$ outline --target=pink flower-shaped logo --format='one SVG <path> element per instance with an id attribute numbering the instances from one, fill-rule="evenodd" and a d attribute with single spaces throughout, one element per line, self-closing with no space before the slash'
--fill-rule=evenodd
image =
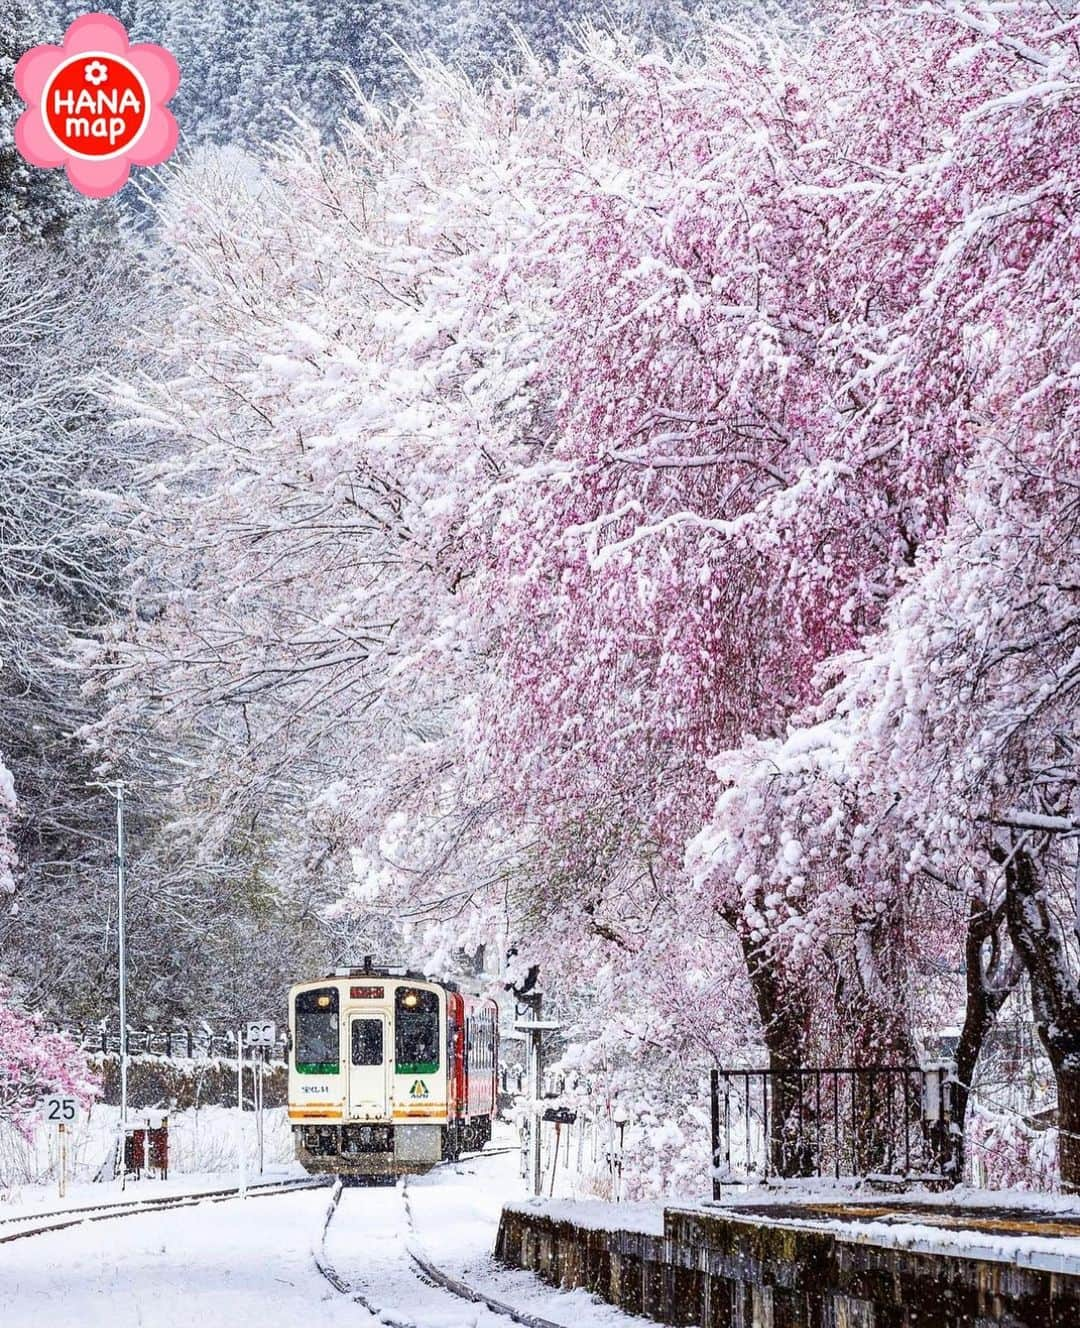
<path id="1" fill-rule="evenodd" d="M 111 16 L 95 12 L 78 18 L 68 27 L 62 47 L 43 45 L 29 50 L 15 65 L 15 87 L 28 107 L 15 126 L 15 142 L 20 154 L 31 164 L 42 167 L 64 167 L 71 185 L 85 195 L 104 198 L 117 192 L 127 181 L 131 165 L 158 165 L 175 150 L 179 129 L 166 104 L 179 86 L 179 71 L 173 56 L 155 44 L 130 45 L 125 27 Z"/>

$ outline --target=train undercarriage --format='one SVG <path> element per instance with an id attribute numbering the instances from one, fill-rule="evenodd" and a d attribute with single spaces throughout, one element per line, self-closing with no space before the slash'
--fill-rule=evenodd
<path id="1" fill-rule="evenodd" d="M 455 1159 L 463 1153 L 481 1149 L 491 1139 L 491 1118 L 486 1117 L 467 1121 L 455 1121 L 448 1124 L 396 1124 L 376 1123 L 312 1124 L 295 1127 L 296 1156 L 308 1172 L 349 1177 L 395 1178 L 402 1175 L 422 1174 L 442 1161 Z"/>

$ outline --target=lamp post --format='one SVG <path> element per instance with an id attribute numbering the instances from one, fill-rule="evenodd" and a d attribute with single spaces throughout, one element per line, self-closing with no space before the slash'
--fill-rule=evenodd
<path id="1" fill-rule="evenodd" d="M 118 917 L 119 999 L 121 1091 L 120 1116 L 121 1137 L 126 1141 L 126 1131 L 128 1104 L 127 992 L 126 958 L 125 878 L 124 841 L 124 790 L 122 784 L 117 786 L 115 795 L 117 815 L 117 861 Z"/>
<path id="2" fill-rule="evenodd" d="M 94 783 L 88 787 L 104 789 L 116 802 L 116 861 L 118 904 L 117 920 L 118 936 L 120 1051 L 120 1114 L 118 1130 L 119 1141 L 118 1154 L 121 1177 L 126 1177 L 126 1129 L 128 1113 L 128 1066 L 126 942 L 125 841 L 124 811 L 125 801 L 123 784 L 118 782 L 115 788 L 103 783 Z"/>
<path id="3" fill-rule="evenodd" d="M 614 1160 L 615 1180 L 615 1201 L 619 1202 L 621 1198 L 623 1166 L 624 1134 L 630 1118 L 628 1111 L 621 1103 L 617 1103 L 612 1111 L 611 1118 L 618 1131 L 618 1142 L 616 1155 Z"/>

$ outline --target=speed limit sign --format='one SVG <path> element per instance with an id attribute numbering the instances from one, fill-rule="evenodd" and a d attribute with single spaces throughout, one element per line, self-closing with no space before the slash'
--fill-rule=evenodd
<path id="1" fill-rule="evenodd" d="M 60 1125 L 69 1125 L 75 1123 L 78 1118 L 79 1110 L 78 1100 L 74 1096 L 54 1095 L 44 1099 L 45 1118 L 48 1122 Z"/>

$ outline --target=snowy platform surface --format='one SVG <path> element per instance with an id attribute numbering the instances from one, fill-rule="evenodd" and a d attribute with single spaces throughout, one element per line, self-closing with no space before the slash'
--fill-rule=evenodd
<path id="1" fill-rule="evenodd" d="M 733 1218 L 768 1225 L 821 1231 L 855 1243 L 1002 1263 L 1080 1276 L 1080 1201 L 1076 1197 L 1041 1195 L 1020 1191 L 983 1191 L 964 1189 L 941 1193 L 922 1192 L 890 1196 L 845 1193 L 842 1188 L 819 1190 L 809 1188 L 793 1191 L 754 1189 L 695 1206 L 670 1206 L 669 1213 Z"/>
<path id="2" fill-rule="evenodd" d="M 584 1200 L 529 1198 L 506 1205 L 512 1210 L 541 1215 L 557 1222 L 568 1222 L 582 1229 L 611 1231 L 621 1230 L 660 1236 L 664 1235 L 664 1213 L 671 1203 L 663 1201 L 618 1203 Z"/>

